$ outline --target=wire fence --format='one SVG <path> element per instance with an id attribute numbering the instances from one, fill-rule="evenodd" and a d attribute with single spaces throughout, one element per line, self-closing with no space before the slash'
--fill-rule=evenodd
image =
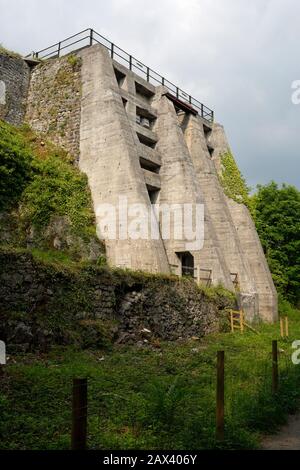
<path id="1" fill-rule="evenodd" d="M 223 363 L 216 361 L 215 367 L 201 377 L 202 388 L 199 389 L 200 412 L 195 410 L 195 415 L 191 422 L 195 424 L 195 420 L 201 419 L 204 428 L 216 430 L 216 442 L 228 439 L 227 433 L 236 432 L 234 428 L 244 421 L 249 428 L 259 428 L 261 416 L 264 416 L 264 407 L 269 407 L 271 402 L 276 402 L 278 395 L 285 385 L 291 378 L 294 371 L 290 356 L 283 352 L 279 354 L 278 362 L 274 360 L 274 350 L 256 360 L 248 360 L 247 366 L 244 358 L 233 352 L 226 354 L 222 351 Z M 175 415 L 181 416 L 186 398 L 186 388 L 181 388 L 180 382 L 176 381 L 165 387 L 160 385 L 154 393 L 152 388 L 148 396 L 144 395 L 143 400 L 137 400 L 128 393 L 105 391 L 97 379 L 89 379 L 89 385 L 91 389 L 91 401 L 86 418 L 89 430 L 87 437 L 90 448 L 105 448 L 105 441 L 101 440 L 106 433 L 105 424 L 109 419 L 111 411 L 119 410 L 121 417 L 126 416 L 126 420 L 116 423 L 116 434 L 121 431 L 126 433 L 126 429 L 137 429 L 145 426 L 145 429 L 153 427 L 153 422 L 157 421 L 157 427 L 167 424 L 171 432 L 175 419 Z M 82 412 L 86 410 L 85 405 L 81 410 L 77 410 L 78 418 L 73 414 L 73 427 L 82 426 Z M 278 387 L 274 389 L 274 372 L 277 368 L 279 378 Z M 145 406 L 152 408 L 152 415 L 147 415 L 145 424 Z M 194 397 L 196 400 L 197 392 Z"/>
<path id="2" fill-rule="evenodd" d="M 128 377 L 128 370 L 122 375 L 122 367 L 117 367 L 118 373 L 111 376 L 110 371 L 114 363 L 89 367 L 89 377 L 72 379 L 72 374 L 65 368 L 61 371 L 49 361 L 48 370 L 36 383 L 35 374 L 30 382 L 15 383 L 20 411 L 23 400 L 27 398 L 27 407 L 20 416 L 15 416 L 16 423 L 9 421 L 8 426 L 10 436 L 18 443 L 18 434 L 24 448 L 39 447 L 57 449 L 108 449 L 163 448 L 178 448 L 178 443 L 184 448 L 199 448 L 199 443 L 209 448 L 224 447 L 229 442 L 241 445 L 243 432 L 248 429 L 256 432 L 267 430 L 267 426 L 276 420 L 275 415 L 291 410 L 292 403 L 296 403 L 300 379 L 297 367 L 293 364 L 289 353 L 277 348 L 278 362 L 274 361 L 274 349 L 267 352 L 255 346 L 246 349 L 238 347 L 243 335 L 237 332 L 237 341 L 233 347 L 215 352 L 198 349 L 180 351 L 177 360 L 172 352 L 151 354 L 146 349 L 137 359 L 136 366 L 128 365 L 133 377 Z M 5 374 L 5 365 L 0 387 L 9 391 L 10 386 L 5 377 L 10 381 L 9 374 Z M 274 391 L 274 371 L 278 367 L 278 389 Z M 225 350 L 223 365 L 217 361 L 217 354 Z M 149 372 L 137 370 L 140 366 L 146 368 L 151 363 Z M 82 374 L 86 373 L 86 367 L 82 367 Z M 171 367 L 176 360 L 176 367 Z M 28 395 L 32 398 L 29 404 Z"/>

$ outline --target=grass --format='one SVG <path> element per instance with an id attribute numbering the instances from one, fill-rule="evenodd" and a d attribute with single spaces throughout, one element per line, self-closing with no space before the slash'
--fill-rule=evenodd
<path id="1" fill-rule="evenodd" d="M 271 393 L 271 340 L 279 338 L 279 324 L 259 326 L 259 336 L 251 332 L 211 335 L 200 341 L 156 344 L 156 348 L 129 346 L 115 347 L 109 351 L 80 351 L 69 348 L 53 349 L 50 353 L 38 356 L 28 355 L 11 357 L 2 380 L 0 395 L 0 413 L 2 417 L 0 427 L 1 449 L 68 449 L 70 444 L 71 396 L 72 377 L 88 377 L 89 395 L 88 447 L 92 449 L 205 449 L 221 447 L 215 440 L 215 374 L 217 350 L 224 349 L 226 356 L 226 377 L 225 386 L 226 408 L 226 438 L 222 446 L 228 449 L 252 449 L 258 447 L 261 433 L 271 433 L 284 423 L 289 413 L 296 412 L 300 395 L 300 367 L 291 364 L 292 340 L 300 338 L 300 311 L 289 312 L 291 339 L 279 340 L 280 356 L 280 392 L 275 396 Z"/>

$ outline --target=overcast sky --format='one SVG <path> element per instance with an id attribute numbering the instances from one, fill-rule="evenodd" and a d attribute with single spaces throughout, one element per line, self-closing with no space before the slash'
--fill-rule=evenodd
<path id="1" fill-rule="evenodd" d="M 293 105 L 291 99 L 293 80 L 300 80 L 300 4 L 299 0 L 112 0 L 0 0 L 0 41 L 5 47 L 24 53 L 43 48 L 87 27 L 93 28 L 215 110 L 216 120 L 224 125 L 234 154 L 241 170 L 250 186 L 275 180 L 300 186 L 299 168 L 300 140 L 300 105 Z"/>

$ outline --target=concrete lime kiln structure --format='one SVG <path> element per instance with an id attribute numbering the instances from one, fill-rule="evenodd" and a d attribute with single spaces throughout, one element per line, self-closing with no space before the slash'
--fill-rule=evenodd
<path id="1" fill-rule="evenodd" d="M 108 261 L 113 265 L 152 272 L 192 274 L 199 282 L 221 284 L 232 291 L 238 290 L 239 299 L 249 321 L 258 318 L 271 322 L 277 319 L 277 296 L 265 257 L 249 211 L 244 204 L 238 203 L 226 196 L 218 178 L 218 171 L 222 171 L 221 155 L 230 151 L 223 127 L 215 122 L 212 111 L 145 65 L 92 30 L 87 30 L 25 59 L 1 56 L 1 77 L 9 105 L 0 107 L 0 117 L 17 124 L 25 120 L 36 130 L 47 134 L 50 139 L 64 147 L 74 155 L 81 170 L 87 174 L 95 208 L 104 203 L 117 205 L 120 197 L 125 197 L 129 204 L 141 204 L 150 208 L 153 203 L 166 204 L 204 204 L 205 212 L 204 246 L 200 249 L 186 251 L 186 239 L 163 239 L 161 235 L 155 239 L 106 239 Z"/>

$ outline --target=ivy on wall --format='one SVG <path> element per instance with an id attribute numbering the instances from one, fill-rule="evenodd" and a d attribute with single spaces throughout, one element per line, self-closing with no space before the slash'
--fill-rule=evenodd
<path id="1" fill-rule="evenodd" d="M 14 240 L 15 244 L 23 246 L 30 242 L 34 247 L 51 249 L 58 247 L 66 250 L 76 257 L 83 257 L 92 251 L 96 257 L 104 250 L 104 245 L 98 241 L 96 235 L 95 220 L 91 196 L 86 175 L 82 173 L 72 163 L 72 158 L 63 150 L 44 140 L 41 135 L 35 134 L 27 125 L 17 128 L 0 120 L 0 217 L 2 216 L 0 227 L 0 242 L 2 237 L 7 238 L 5 231 L 11 231 L 8 226 L 5 230 L 3 222 L 4 212 L 8 221 L 9 216 L 16 217 L 17 231 L 14 231 L 18 239 Z"/>
<path id="2" fill-rule="evenodd" d="M 249 195 L 250 189 L 247 185 L 245 180 L 240 171 L 231 152 L 225 152 L 221 157 L 221 174 L 219 174 L 220 182 L 223 188 L 226 195 L 227 196 L 238 203 L 245 204 L 253 216 L 253 204 L 251 199 Z"/>

